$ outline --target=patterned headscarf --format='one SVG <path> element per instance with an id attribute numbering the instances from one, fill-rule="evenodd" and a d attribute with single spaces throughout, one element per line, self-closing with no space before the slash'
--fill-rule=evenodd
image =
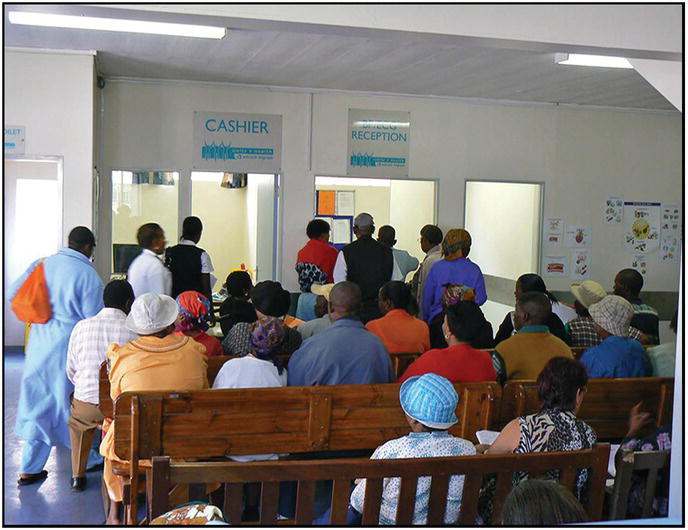
<path id="1" fill-rule="evenodd" d="M 255 322 L 250 325 L 250 341 L 253 351 L 258 358 L 272 361 L 278 369 L 278 373 L 282 374 L 283 368 L 281 362 L 273 356 L 277 349 L 285 340 L 287 333 L 287 327 L 283 320 L 279 318 L 268 316 L 263 316 Z"/>
<path id="2" fill-rule="evenodd" d="M 203 295 L 197 291 L 189 290 L 181 293 L 177 296 L 176 301 L 180 310 L 180 318 L 175 331 L 187 331 L 197 329 L 205 331 L 209 328 L 209 318 L 211 310 L 211 306 L 209 300 Z"/>
<path id="3" fill-rule="evenodd" d="M 441 301 L 442 305 L 445 310 L 450 306 L 462 301 L 475 301 L 475 291 L 470 287 L 461 284 L 447 283 L 443 285 L 444 288 L 441 297 Z"/>
<path id="4" fill-rule="evenodd" d="M 445 261 L 453 261 L 462 257 L 467 257 L 471 244 L 471 236 L 465 229 L 451 229 L 446 234 L 442 244 L 442 251 Z"/>

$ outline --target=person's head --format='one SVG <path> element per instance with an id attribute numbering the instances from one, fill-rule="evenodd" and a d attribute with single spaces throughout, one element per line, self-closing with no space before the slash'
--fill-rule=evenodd
<path id="1" fill-rule="evenodd" d="M 538 325 L 547 325 L 549 319 L 552 311 L 550 299 L 544 293 L 535 291 L 524 292 L 518 299 L 515 306 L 514 323 L 514 328 L 519 331 L 523 326 Z"/>
<path id="2" fill-rule="evenodd" d="M 446 309 L 444 322 L 442 327 L 445 338 L 449 346 L 459 343 L 473 343 L 480 335 L 485 326 L 486 320 L 482 311 L 479 306 L 472 301 L 461 301 L 450 306 Z"/>
<path id="3" fill-rule="evenodd" d="M 169 296 L 152 293 L 146 293 L 137 297 L 134 301 L 125 322 L 125 326 L 131 331 L 142 336 L 154 336 L 162 338 L 174 331 L 176 321 L 179 314 L 179 309 L 175 300 Z"/>
<path id="4" fill-rule="evenodd" d="M 470 251 L 472 240 L 470 234 L 464 229 L 458 228 L 460 229 L 452 229 L 447 232 L 442 242 L 442 252 L 445 260 L 449 261 L 453 261 L 460 258 L 467 258 Z"/>
<path id="5" fill-rule="evenodd" d="M 588 307 L 594 303 L 596 303 L 606 296 L 606 293 L 603 286 L 597 282 L 590 280 L 586 280 L 579 284 L 577 283 L 571 284 L 570 289 L 575 298 L 574 303 L 574 308 L 578 316 L 589 317 Z"/>
<path id="6" fill-rule="evenodd" d="M 630 301 L 630 300 L 638 298 L 640 292 L 643 286 L 643 277 L 637 270 L 628 268 L 620 271 L 615 277 L 614 282 L 613 294 L 620 296 Z"/>
<path id="7" fill-rule="evenodd" d="M 582 402 L 588 383 L 588 375 L 585 367 L 580 361 L 563 357 L 555 357 L 550 359 L 538 376 L 537 381 L 538 395 L 542 410 L 558 409 L 576 412 Z"/>
<path id="8" fill-rule="evenodd" d="M 528 479 L 515 486 L 505 500 L 502 512 L 502 525 L 526 527 L 533 526 L 555 526 L 572 523 L 586 522 L 588 518 L 583 507 L 570 490 L 555 481 L 536 479 Z"/>
<path id="9" fill-rule="evenodd" d="M 189 216 L 184 219 L 183 224 L 182 234 L 182 238 L 188 240 L 193 241 L 196 243 L 200 242 L 203 226 L 201 220 L 197 217 L 193 216 Z"/>
<path id="10" fill-rule="evenodd" d="M 196 291 L 190 290 L 181 293 L 177 296 L 176 301 L 179 307 L 179 316 L 176 322 L 176 331 L 184 331 L 207 330 L 210 326 L 209 321 L 211 313 L 211 303 L 204 295 Z"/>
<path id="11" fill-rule="evenodd" d="M 329 241 L 330 230 L 330 226 L 328 222 L 322 219 L 312 219 L 307 225 L 306 229 L 306 233 L 309 239 L 316 239 L 326 243 Z"/>
<path id="12" fill-rule="evenodd" d="M 92 231 L 86 227 L 82 226 L 77 226 L 71 230 L 68 236 L 68 247 L 73 250 L 79 252 L 90 259 L 92 256 L 96 246 L 95 237 Z"/>
<path id="13" fill-rule="evenodd" d="M 515 299 L 518 299 L 523 293 L 532 291 L 544 293 L 549 298 L 550 302 L 557 302 L 557 298 L 547 290 L 543 280 L 539 275 L 532 273 L 522 274 L 517 280 L 515 287 Z"/>
<path id="14" fill-rule="evenodd" d="M 156 223 L 147 223 L 141 226 L 140 226 L 137 232 L 137 239 L 138 245 L 144 249 L 148 249 L 158 254 L 162 254 L 165 249 L 165 235 L 161 226 Z"/>
<path id="15" fill-rule="evenodd" d="M 396 235 L 395 230 L 392 226 L 388 225 L 381 226 L 378 231 L 378 236 L 377 240 L 382 244 L 387 247 L 392 248 L 396 243 Z"/>
<path id="16" fill-rule="evenodd" d="M 119 309 L 128 315 L 135 298 L 132 286 L 125 280 L 111 280 L 105 287 L 103 293 L 103 302 L 105 307 Z"/>
<path id="17" fill-rule="evenodd" d="M 283 320 L 275 317 L 267 316 L 263 316 L 250 325 L 250 341 L 254 354 L 260 358 L 264 358 L 272 356 L 280 345 L 283 343 L 287 333 L 287 328 Z"/>
<path id="18" fill-rule="evenodd" d="M 238 271 L 233 271 L 228 275 L 224 286 L 227 291 L 228 295 L 237 298 L 244 300 L 248 300 L 253 286 L 250 275 L 245 271 L 242 270 Z"/>
<path id="19" fill-rule="evenodd" d="M 267 280 L 258 283 L 253 288 L 251 292 L 251 300 L 256 310 L 257 315 L 259 318 L 263 316 L 282 317 L 286 315 L 289 310 L 291 299 L 289 292 L 282 288 L 281 283 Z"/>
<path id="20" fill-rule="evenodd" d="M 321 295 L 317 295 L 314 305 L 314 313 L 316 318 L 320 318 L 324 316 L 328 313 L 328 299 Z"/>
<path id="21" fill-rule="evenodd" d="M 445 378 L 433 373 L 426 374 L 409 378 L 400 386 L 400 403 L 409 424 L 414 432 L 424 432 L 436 430 L 446 430 L 458 422 L 455 412 L 459 401 L 459 397 L 451 382 Z"/>
<path id="22" fill-rule="evenodd" d="M 420 244 L 422 251 L 426 253 L 434 247 L 441 244 L 443 239 L 443 234 L 441 229 L 435 225 L 428 224 L 423 227 L 420 232 Z"/>
<path id="23" fill-rule="evenodd" d="M 453 283 L 443 284 L 443 289 L 441 297 L 441 303 L 444 310 L 453 305 L 461 301 L 475 301 L 475 291 L 470 287 L 465 285 Z"/>
<path id="24" fill-rule="evenodd" d="M 311 287 L 311 292 L 317 296 L 314 305 L 314 311 L 316 318 L 320 318 L 328 313 L 329 300 L 330 294 L 335 284 L 313 284 Z"/>
<path id="25" fill-rule="evenodd" d="M 373 217 L 367 213 L 361 213 L 355 217 L 353 230 L 354 234 L 357 238 L 368 235 L 371 236 L 375 233 L 375 229 Z"/>
<path id="26" fill-rule="evenodd" d="M 360 314 L 362 299 L 361 291 L 358 285 L 352 282 L 346 281 L 335 284 L 330 293 L 328 307 L 330 318 L 333 322 L 342 318 L 357 318 Z"/>
<path id="27" fill-rule="evenodd" d="M 408 285 L 401 281 L 389 281 L 380 288 L 378 295 L 378 305 L 381 312 L 385 314 L 394 309 L 401 309 L 412 314 L 417 308 L 417 303 L 414 298 Z"/>
<path id="28" fill-rule="evenodd" d="M 628 336 L 630 323 L 634 313 L 633 307 L 627 299 L 617 295 L 607 295 L 600 301 L 590 306 L 589 311 L 591 317 L 594 323 L 599 337 L 604 339 L 611 335 L 626 337 Z"/>

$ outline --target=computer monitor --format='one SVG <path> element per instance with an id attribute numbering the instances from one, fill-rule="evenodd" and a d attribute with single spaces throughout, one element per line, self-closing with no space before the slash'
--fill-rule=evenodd
<path id="1" fill-rule="evenodd" d="M 135 244 L 113 244 L 113 272 L 115 273 L 126 274 L 131 263 L 142 251 L 141 247 Z"/>

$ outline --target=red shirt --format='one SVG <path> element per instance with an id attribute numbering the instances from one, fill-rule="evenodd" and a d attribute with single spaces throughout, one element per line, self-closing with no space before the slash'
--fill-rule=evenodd
<path id="1" fill-rule="evenodd" d="M 188 332 L 175 332 L 176 334 L 188 336 L 206 348 L 205 354 L 207 357 L 224 355 L 221 343 L 217 338 L 210 335 L 203 331 L 197 331 L 195 336 Z"/>
<path id="2" fill-rule="evenodd" d="M 308 263 L 316 265 L 324 272 L 328 275 L 328 283 L 334 283 L 333 274 L 334 269 L 338 254 L 338 250 L 329 244 L 316 239 L 310 239 L 306 245 L 297 253 L 297 263 Z"/>
<path id="3" fill-rule="evenodd" d="M 459 344 L 443 349 L 432 349 L 422 355 L 410 365 L 397 382 L 402 382 L 413 376 L 418 376 L 428 373 L 434 373 L 444 377 L 453 382 L 467 382 L 496 381 L 496 375 L 491 356 L 488 352 L 472 348 L 469 344 Z"/>

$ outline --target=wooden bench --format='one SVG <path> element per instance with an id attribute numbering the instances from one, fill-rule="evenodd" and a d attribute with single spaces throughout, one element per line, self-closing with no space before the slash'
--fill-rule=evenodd
<path id="1" fill-rule="evenodd" d="M 128 479 L 131 485 L 130 491 L 138 491 L 139 461 L 162 455 L 177 459 L 195 460 L 230 455 L 373 449 L 391 439 L 408 434 L 409 428 L 399 402 L 399 384 L 376 385 L 342 385 L 334 386 L 207 390 L 176 392 L 127 392 L 120 395 L 114 402 L 115 452 L 120 459 L 129 461 Z M 502 392 L 497 382 L 454 384 L 460 398 L 457 410 L 458 424 L 450 430 L 453 434 L 475 442 L 475 431 L 489 427 L 494 400 Z M 131 496 L 130 513 L 136 514 L 136 496 Z"/>
<path id="2" fill-rule="evenodd" d="M 511 490 L 514 471 L 526 471 L 531 476 L 539 476 L 550 470 L 560 470 L 560 483 L 573 491 L 579 469 L 590 468 L 583 504 L 591 521 L 601 520 L 609 450 L 607 444 L 599 444 L 587 451 L 502 455 L 377 460 L 361 459 L 342 459 L 319 461 L 317 466 L 308 461 L 279 461 L 242 463 L 172 462 L 169 457 L 154 457 L 147 475 L 150 492 L 149 518 L 157 517 L 169 509 L 168 492 L 172 484 L 209 483 L 226 483 L 223 513 L 232 525 L 241 525 L 243 484 L 261 482 L 260 525 L 278 525 L 277 514 L 280 481 L 298 481 L 295 519 L 288 522 L 301 526 L 310 525 L 314 519 L 313 506 L 316 480 L 333 480 L 331 525 L 346 525 L 351 483 L 354 478 L 367 478 L 362 519 L 362 525 L 378 525 L 384 477 L 401 477 L 396 524 L 406 526 L 412 525 L 418 477 L 428 476 L 432 478 L 427 525 L 443 526 L 449 480 L 452 475 L 465 475 L 459 519 L 459 525 L 475 525 L 478 509 L 478 497 L 484 474 L 497 473 L 497 482 L 491 524 L 500 524 L 503 502 Z"/>
<path id="3" fill-rule="evenodd" d="M 639 402 L 643 402 L 643 409 L 653 413 L 655 427 L 670 422 L 672 417 L 673 393 L 674 378 L 621 378 L 619 379 L 590 379 L 584 399 L 577 417 L 592 427 L 600 440 L 616 440 L 624 437 L 628 428 L 628 416 L 632 407 Z M 492 430 L 499 430 L 516 417 L 535 413 L 540 410 L 540 406 L 536 382 L 531 380 L 509 380 L 504 387 L 500 403 L 493 416 Z"/>

